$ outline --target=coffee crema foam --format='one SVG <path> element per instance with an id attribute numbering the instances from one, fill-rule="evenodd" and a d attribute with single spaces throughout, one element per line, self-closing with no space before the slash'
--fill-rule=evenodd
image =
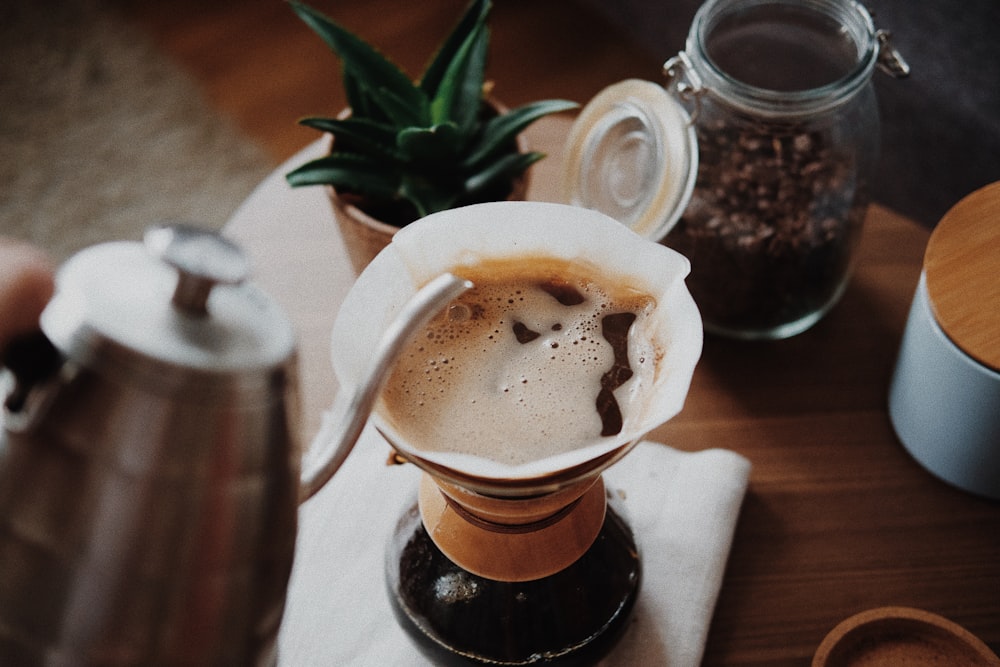
<path id="1" fill-rule="evenodd" d="M 415 450 L 469 454 L 509 465 L 520 465 L 566 452 L 617 434 L 629 421 L 629 408 L 653 381 L 658 354 L 651 341 L 640 334 L 655 304 L 653 297 L 624 286 L 597 285 L 589 276 L 597 273 L 579 265 L 549 258 L 520 258 L 516 260 L 497 260 L 452 269 L 453 273 L 474 282 L 475 287 L 459 297 L 411 341 L 398 360 L 382 394 L 382 414 Z"/>

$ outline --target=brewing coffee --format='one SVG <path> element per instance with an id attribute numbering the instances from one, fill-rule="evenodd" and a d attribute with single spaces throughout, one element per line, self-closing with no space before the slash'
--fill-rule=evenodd
<path id="1" fill-rule="evenodd" d="M 492 260 L 450 269 L 475 284 L 416 336 L 402 354 L 382 394 L 382 415 L 405 435 L 413 449 L 476 456 L 514 467 L 551 457 L 621 433 L 634 403 L 652 386 L 657 358 L 655 346 L 642 332 L 656 304 L 649 294 L 593 276 L 602 274 L 582 263 L 531 256 L 514 259 Z M 426 497 L 408 513 L 396 531 L 386 565 L 393 608 L 402 626 L 436 664 L 591 664 L 605 654 L 622 632 L 637 595 L 640 573 L 638 550 L 628 525 L 606 505 L 602 483 L 589 492 L 598 494 L 598 511 L 589 516 L 587 500 L 572 501 L 540 520 L 499 518 L 490 511 L 480 517 L 477 507 L 463 508 L 461 502 L 474 500 L 458 491 L 461 501 L 449 500 L 444 513 L 459 512 L 459 525 L 446 527 Z M 553 549 L 550 558 L 537 560 L 537 572 L 516 557 L 516 568 L 488 548 L 470 548 L 466 541 L 492 543 L 489 534 L 502 535 L 503 548 L 512 553 L 531 548 L 515 542 L 562 522 L 565 542 L 580 541 L 577 549 Z M 595 532 L 582 539 L 568 515 Z M 554 614 L 556 609 L 574 609 L 574 615 Z M 430 498 L 441 497 L 435 487 Z"/>
<path id="2" fill-rule="evenodd" d="M 577 207 L 536 202 L 495 202 L 436 213 L 402 229 L 359 277 L 344 302 L 332 335 L 333 366 L 341 386 L 356 386 L 371 356 L 369 347 L 421 286 L 449 271 L 476 284 L 398 354 L 371 421 L 402 458 L 423 469 L 417 503 L 396 528 L 385 563 L 389 593 L 400 623 L 434 664 L 591 664 L 620 637 L 638 595 L 641 566 L 637 545 L 625 520 L 611 508 L 601 472 L 627 453 L 649 431 L 675 415 L 682 406 L 701 347 L 701 318 L 683 282 L 690 264 L 676 252 L 646 240 L 603 214 Z"/>
<path id="3" fill-rule="evenodd" d="M 652 384 L 657 354 L 652 342 L 640 334 L 655 303 L 652 297 L 625 286 L 597 283 L 588 267 L 561 260 L 528 257 L 515 260 L 495 260 L 452 270 L 476 285 L 426 328 L 404 352 L 383 392 L 383 415 L 396 424 L 415 448 L 425 451 L 445 451 L 475 455 L 512 466 L 555 455 L 621 432 L 631 404 Z"/>

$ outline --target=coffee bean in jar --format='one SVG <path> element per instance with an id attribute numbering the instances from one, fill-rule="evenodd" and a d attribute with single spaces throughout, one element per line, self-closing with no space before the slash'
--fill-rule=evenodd
<path id="1" fill-rule="evenodd" d="M 690 110 L 698 145 L 698 170 L 693 192 L 684 213 L 662 242 L 689 257 L 693 267 L 687 283 L 701 310 L 706 331 L 738 338 L 771 339 L 790 337 L 811 327 L 837 302 L 850 277 L 870 195 L 869 183 L 879 144 L 879 122 L 871 78 L 877 64 L 905 73 L 906 67 L 888 44 L 887 34 L 876 30 L 865 8 L 845 0 L 817 0 L 808 4 L 787 0 L 709 0 L 696 14 L 684 50 L 664 65 L 673 91 Z"/>

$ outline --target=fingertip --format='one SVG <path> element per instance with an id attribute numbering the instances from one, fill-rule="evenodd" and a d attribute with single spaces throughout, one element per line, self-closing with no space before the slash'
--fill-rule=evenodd
<path id="1" fill-rule="evenodd" d="M 28 243 L 3 239 L 0 243 L 0 344 L 14 337 L 37 329 L 39 316 L 54 292 L 54 269 L 51 259 L 40 249 Z"/>

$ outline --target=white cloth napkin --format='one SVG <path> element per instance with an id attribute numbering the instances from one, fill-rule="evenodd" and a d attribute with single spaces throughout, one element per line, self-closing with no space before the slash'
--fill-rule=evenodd
<path id="1" fill-rule="evenodd" d="M 336 477 L 301 509 L 297 551 L 279 643 L 279 663 L 282 667 L 339 666 L 405 667 L 428 665 L 398 625 L 390 608 L 384 581 L 384 547 L 402 511 L 414 500 L 420 472 L 413 465 L 386 466 L 390 447 L 369 426 Z M 604 474 L 608 489 L 624 496 L 622 506 L 636 536 L 643 560 L 641 591 L 628 630 L 602 665 L 694 667 L 700 662 L 750 470 L 749 461 L 734 452 L 716 449 L 687 454 L 657 443 L 643 442 Z M 325 438 L 326 423 L 317 438 Z"/>

